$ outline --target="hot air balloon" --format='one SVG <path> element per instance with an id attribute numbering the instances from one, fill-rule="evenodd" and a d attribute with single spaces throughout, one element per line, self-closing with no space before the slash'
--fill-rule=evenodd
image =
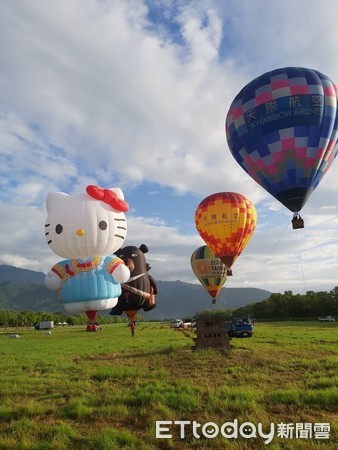
<path id="1" fill-rule="evenodd" d="M 204 288 L 212 298 L 212 303 L 216 303 L 216 298 L 225 282 L 227 278 L 227 268 L 224 263 L 220 260 L 208 246 L 204 245 L 196 249 L 191 256 L 191 266 L 194 273 Z"/>
<path id="2" fill-rule="evenodd" d="M 122 190 L 118 188 L 104 189 L 91 185 L 86 188 L 86 193 L 73 195 L 57 192 L 48 194 L 46 205 L 48 214 L 45 226 L 45 233 L 48 245 L 54 253 L 66 259 L 54 265 L 45 278 L 45 283 L 48 288 L 59 291 L 60 299 L 66 311 L 70 313 L 85 312 L 90 324 L 94 323 L 98 311 L 110 309 L 117 304 L 121 291 L 121 284 L 128 280 L 130 276 L 130 272 L 123 260 L 114 254 L 121 246 L 126 238 L 127 228 L 124 212 L 128 210 L 128 205 L 124 202 Z"/>
<path id="3" fill-rule="evenodd" d="M 198 231 L 203 240 L 230 270 L 235 261 L 242 252 L 250 240 L 255 229 L 257 217 L 256 210 L 254 206 L 244 195 L 232 192 L 223 192 L 213 194 L 205 198 L 198 206 L 195 213 L 195 224 Z"/>
<path id="4" fill-rule="evenodd" d="M 337 153 L 338 123 L 337 105 L 338 87 L 326 76 L 315 70 L 296 67 L 288 67 L 274 70 L 257 77 L 243 88 L 232 102 L 226 118 L 226 134 L 228 145 L 232 154 L 241 167 L 259 184 L 286 207 L 294 213 L 294 228 L 302 228 L 304 225 L 299 213 L 311 194 L 331 165 Z"/>
<path id="5" fill-rule="evenodd" d="M 122 292 L 118 299 L 118 303 L 114 306 L 110 312 L 111 315 L 120 315 L 124 312 L 128 317 L 130 323 L 134 322 L 139 310 L 149 311 L 156 307 L 155 296 L 158 292 L 157 285 L 154 279 L 148 273 L 150 267 L 145 258 L 144 254 L 148 252 L 148 248 L 144 243 L 140 247 L 134 246 L 127 246 L 120 249 L 116 252 L 117 256 L 122 259 L 130 271 L 130 278 L 126 282 L 122 284 Z"/>

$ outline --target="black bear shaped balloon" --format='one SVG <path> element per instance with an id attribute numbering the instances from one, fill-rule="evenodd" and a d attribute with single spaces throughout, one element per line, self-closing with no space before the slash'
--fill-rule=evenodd
<path id="1" fill-rule="evenodd" d="M 118 257 L 122 259 L 130 271 L 130 277 L 126 283 L 122 284 L 122 294 L 119 296 L 117 305 L 110 312 L 111 315 L 121 315 L 124 311 L 132 322 L 140 308 L 147 312 L 156 306 L 155 300 L 155 296 L 158 292 L 156 282 L 148 273 L 150 267 L 145 258 L 144 254 L 148 252 L 148 247 L 143 243 L 139 248 L 135 246 L 126 246 L 115 252 Z"/>

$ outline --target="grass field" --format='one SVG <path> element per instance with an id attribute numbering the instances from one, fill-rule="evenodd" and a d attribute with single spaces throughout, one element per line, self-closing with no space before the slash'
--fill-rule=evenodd
<path id="1" fill-rule="evenodd" d="M 213 350 L 191 352 L 195 331 L 174 331 L 165 323 L 138 323 L 135 337 L 131 337 L 129 328 L 124 324 L 105 325 L 99 333 L 86 333 L 83 327 L 55 328 L 50 335 L 32 329 L 0 330 L 0 449 L 12 450 L 73 449 L 97 450 L 120 449 L 248 449 L 337 449 L 338 411 L 337 369 L 338 365 L 338 324 L 309 322 L 255 323 L 255 334 L 252 338 L 232 339 L 233 348 L 227 353 Z M 273 423 L 275 427 L 272 441 L 267 444 L 257 431 L 260 422 L 264 433 L 268 434 Z M 324 423 L 330 425 L 329 439 L 320 439 L 316 433 Z M 190 424 L 159 424 L 157 430 L 161 438 L 156 438 L 156 421 L 190 421 Z M 278 424 L 289 424 L 284 438 L 277 435 Z M 244 425 L 234 438 L 236 419 L 239 427 L 246 422 L 254 425 Z M 21 336 L 16 339 L 8 338 L 13 331 Z M 225 422 L 233 422 L 233 426 L 221 427 Z M 164 438 L 164 434 L 171 434 L 173 438 Z M 294 434 L 290 437 L 291 427 Z"/>

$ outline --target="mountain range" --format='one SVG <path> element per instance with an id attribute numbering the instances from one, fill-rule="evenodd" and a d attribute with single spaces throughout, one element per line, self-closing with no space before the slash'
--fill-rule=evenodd
<path id="1" fill-rule="evenodd" d="M 187 283 L 178 281 L 157 281 L 158 291 L 156 298 L 156 308 L 146 313 L 141 310 L 140 314 L 147 318 L 160 320 L 174 318 L 184 318 L 191 317 L 200 312 L 207 309 L 235 309 L 251 303 L 259 302 L 266 299 L 271 295 L 270 291 L 254 288 L 239 288 L 223 287 L 218 295 L 216 304 L 212 304 L 211 298 L 201 285 Z M 64 311 L 63 306 L 57 298 L 57 293 L 48 289 L 44 286 L 45 273 L 0 264 L 0 310 L 6 309 L 18 312 L 24 310 L 52 312 Z"/>

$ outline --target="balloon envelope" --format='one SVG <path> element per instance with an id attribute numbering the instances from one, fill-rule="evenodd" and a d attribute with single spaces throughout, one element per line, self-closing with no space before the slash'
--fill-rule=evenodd
<path id="1" fill-rule="evenodd" d="M 52 267 L 45 279 L 45 283 L 48 288 L 59 291 L 60 300 L 64 305 L 66 311 L 71 314 L 85 312 L 90 322 L 95 320 L 97 311 L 110 309 L 116 305 L 121 294 L 121 283 L 128 280 L 130 272 L 122 260 L 113 253 L 119 249 L 125 240 L 127 231 L 126 218 L 123 211 L 127 211 L 127 205 L 124 201 L 123 193 L 120 188 L 103 189 L 97 186 L 91 185 L 86 187 L 86 193 L 70 195 L 60 192 L 48 193 L 46 204 L 48 216 L 45 225 L 45 234 L 47 242 L 52 251 L 64 258 Z"/>
<path id="2" fill-rule="evenodd" d="M 326 76 L 316 70 L 294 67 L 287 67 L 268 72 L 256 78 L 243 88 L 232 102 L 226 118 L 226 133 L 228 145 L 232 154 L 241 167 L 259 184 L 290 210 L 294 212 L 300 211 L 332 163 L 337 153 L 338 122 L 337 105 L 337 86 Z"/>
<path id="3" fill-rule="evenodd" d="M 209 247 L 205 245 L 198 248 L 194 251 L 191 257 L 191 266 L 194 273 L 204 288 L 209 294 L 215 300 L 225 282 L 227 278 L 227 268 L 224 263 L 219 259 Z"/>
<path id="4" fill-rule="evenodd" d="M 242 252 L 251 238 L 256 225 L 257 216 L 255 207 L 244 195 L 232 192 L 222 192 L 213 194 L 205 198 L 198 206 L 195 213 L 195 225 L 200 235 L 205 242 L 229 269 Z"/>
<path id="5" fill-rule="evenodd" d="M 148 248 L 144 243 L 140 247 L 134 246 L 129 246 L 123 247 L 116 252 L 116 255 L 124 261 L 125 265 L 129 268 L 131 276 L 127 282 L 122 284 L 122 292 L 118 299 L 117 305 L 113 307 L 110 312 L 111 315 L 121 315 L 124 311 L 128 316 L 131 322 L 133 320 L 133 314 L 136 316 L 138 310 L 142 309 L 145 311 L 149 311 L 156 307 L 155 295 L 157 294 L 157 284 L 153 277 L 150 276 L 148 272 L 150 268 L 149 264 L 147 263 L 144 255 L 148 252 Z"/>

